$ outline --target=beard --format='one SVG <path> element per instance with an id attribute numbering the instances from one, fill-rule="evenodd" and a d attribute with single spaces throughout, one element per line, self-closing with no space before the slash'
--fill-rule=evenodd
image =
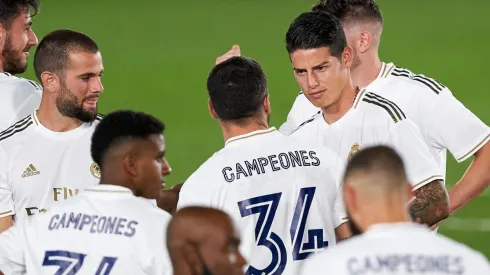
<path id="1" fill-rule="evenodd" d="M 5 44 L 4 48 L 2 52 L 2 56 L 4 60 L 4 71 L 14 75 L 24 73 L 27 69 L 27 62 L 23 60 L 23 52 L 25 51 L 20 51 L 14 50 L 12 44 L 11 37 L 7 32 Z"/>
<path id="2" fill-rule="evenodd" d="M 96 118 L 98 113 L 98 107 L 88 111 L 83 108 L 83 104 L 85 100 L 92 98 L 93 97 L 87 97 L 83 99 L 79 104 L 78 99 L 67 87 L 63 81 L 61 84 L 61 93 L 56 99 L 56 105 L 60 113 L 64 116 L 74 118 L 79 120 L 85 123 L 93 122 Z"/>
<path id="3" fill-rule="evenodd" d="M 351 71 L 355 70 L 361 63 L 360 57 L 359 56 L 356 50 L 353 47 L 353 58 L 351 66 Z"/>
<path id="4" fill-rule="evenodd" d="M 351 217 L 349 213 L 347 213 L 347 216 L 349 220 L 349 227 L 352 234 L 352 236 L 356 236 L 361 234 L 363 233 L 359 227 L 356 223 Z"/>

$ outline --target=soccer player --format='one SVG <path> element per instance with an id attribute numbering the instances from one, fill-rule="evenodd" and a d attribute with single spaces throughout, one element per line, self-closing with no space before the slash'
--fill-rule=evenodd
<path id="1" fill-rule="evenodd" d="M 326 12 L 330 13 L 341 21 L 347 40 L 348 45 L 352 48 L 353 61 L 351 67 L 351 75 L 354 85 L 360 87 L 366 87 L 371 91 L 395 103 L 403 110 L 404 114 L 412 119 L 418 126 L 427 144 L 439 167 L 440 174 L 446 176 L 446 159 L 447 149 L 451 152 L 455 159 L 460 163 L 474 156 L 474 160 L 458 184 L 449 191 L 450 205 L 450 214 L 454 213 L 480 194 L 490 185 L 490 172 L 488 168 L 490 161 L 490 128 L 454 97 L 449 89 L 434 79 L 414 73 L 407 69 L 399 67 L 392 63 L 381 62 L 378 52 L 383 28 L 383 18 L 378 6 L 374 0 L 324 0 L 314 6 L 313 11 Z M 298 95 L 285 123 L 280 127 L 280 131 L 286 134 L 290 133 L 302 123 L 320 110 L 307 99 L 303 92 Z"/>
<path id="2" fill-rule="evenodd" d="M 352 158 L 345 171 L 344 184 L 344 200 L 352 222 L 364 233 L 350 239 L 307 260 L 305 267 L 300 274 L 316 275 L 325 274 L 428 274 L 459 274 L 463 275 L 478 274 L 490 274 L 490 264 L 483 254 L 443 236 L 434 234 L 425 226 L 411 222 L 406 206 L 413 192 L 411 184 L 409 184 L 401 157 L 393 149 L 383 146 L 377 146 L 362 150 Z"/>
<path id="3" fill-rule="evenodd" d="M 95 128 L 101 118 L 97 111 L 97 101 L 103 90 L 101 79 L 103 68 L 101 53 L 96 43 L 85 34 L 69 30 L 56 30 L 44 37 L 37 48 L 34 59 L 35 72 L 43 87 L 43 95 L 39 109 L 0 133 L 0 232 L 12 225 L 14 218 L 19 221 L 29 216 L 45 211 L 55 204 L 77 194 L 81 189 L 97 184 L 100 178 L 100 167 L 90 156 L 90 139 Z"/>
<path id="4" fill-rule="evenodd" d="M 174 275 L 190 275 L 194 274 L 215 275 L 243 275 L 242 269 L 246 262 L 239 251 L 240 239 L 231 219 L 227 214 L 217 209 L 204 207 L 188 207 L 178 211 L 172 218 L 168 226 L 167 241 L 168 250 L 173 266 Z"/>
<path id="5" fill-rule="evenodd" d="M 326 13 L 308 12 L 300 15 L 292 22 L 286 36 L 287 49 L 293 66 L 295 78 L 308 100 L 321 110 L 303 123 L 291 135 L 308 142 L 323 144 L 337 153 L 345 162 L 362 148 L 375 145 L 390 145 L 400 152 L 407 165 L 409 179 L 414 188 L 416 197 L 410 206 L 413 219 L 431 226 L 448 216 L 448 200 L 441 172 L 423 139 L 418 128 L 405 114 L 404 110 L 394 103 L 380 96 L 370 92 L 371 88 L 359 90 L 353 84 L 350 78 L 350 67 L 353 63 L 353 52 L 346 44 L 346 39 L 340 23 L 335 17 Z"/>
<path id="6" fill-rule="evenodd" d="M 243 57 L 233 57 L 215 66 L 208 75 L 207 86 L 209 94 L 209 109 L 212 116 L 217 119 L 222 130 L 225 143 L 224 148 L 217 152 L 192 174 L 183 185 L 179 197 L 178 208 L 197 205 L 217 208 L 223 210 L 233 218 L 241 232 L 242 252 L 249 263 L 247 274 L 296 274 L 304 259 L 310 255 L 336 244 L 336 236 L 341 239 L 349 236 L 349 229 L 342 200 L 340 180 L 342 167 L 340 158 L 328 148 L 312 145 L 281 134 L 273 127 L 269 128 L 270 105 L 266 77 L 260 65 L 252 59 Z"/>
<path id="7" fill-rule="evenodd" d="M 171 216 L 148 201 L 156 199 L 159 193 L 163 177 L 165 146 L 163 135 L 164 125 L 157 119 L 147 114 L 130 111 L 117 111 L 110 114 L 99 123 L 93 134 L 90 152 L 95 162 L 99 163 L 102 173 L 99 185 L 87 188 L 83 193 L 54 207 L 47 212 L 22 221 L 0 234 L 0 270 L 6 274 L 89 274 L 171 274 L 171 265 L 166 246 L 166 230 Z"/>
<path id="8" fill-rule="evenodd" d="M 41 99 L 41 86 L 35 82 L 14 75 L 26 72 L 27 67 L 27 61 L 30 49 L 38 43 L 37 37 L 31 28 L 32 18 L 37 12 L 39 7 L 39 0 L 11 0 L 9 1 L 0 1 L 0 131 L 4 130 L 14 123 L 27 116 L 39 107 Z M 31 8 L 33 12 L 31 15 Z"/>

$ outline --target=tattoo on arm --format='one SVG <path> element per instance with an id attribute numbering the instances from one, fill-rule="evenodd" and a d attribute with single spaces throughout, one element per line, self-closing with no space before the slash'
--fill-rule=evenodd
<path id="1" fill-rule="evenodd" d="M 449 199 L 445 187 L 441 181 L 433 181 L 415 191 L 415 195 L 416 199 L 410 204 L 410 215 L 415 222 L 431 226 L 445 219 L 449 216 Z"/>

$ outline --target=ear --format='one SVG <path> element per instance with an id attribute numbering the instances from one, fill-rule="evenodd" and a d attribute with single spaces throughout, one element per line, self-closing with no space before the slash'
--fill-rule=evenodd
<path id="1" fill-rule="evenodd" d="M 1 24 L 0 25 L 0 49 L 3 49 L 5 41 L 5 39 L 7 32 L 6 28 Z"/>
<path id="2" fill-rule="evenodd" d="M 133 177 L 137 177 L 139 173 L 136 159 L 134 155 L 130 153 L 124 157 L 124 166 L 127 172 Z"/>
<path id="3" fill-rule="evenodd" d="M 351 47 L 347 46 L 343 50 L 341 58 L 343 66 L 348 69 L 351 67 L 353 59 L 353 50 Z"/>
<path id="4" fill-rule="evenodd" d="M 345 182 L 344 183 L 343 189 L 344 203 L 349 214 L 350 213 L 352 214 L 357 212 L 358 210 L 359 205 L 357 201 L 357 196 L 356 192 L 350 185 Z"/>
<path id="5" fill-rule="evenodd" d="M 361 33 L 359 35 L 358 48 L 360 53 L 364 53 L 369 50 L 373 41 L 373 37 L 371 33 L 367 31 L 361 31 Z"/>
<path id="6" fill-rule="evenodd" d="M 218 119 L 218 117 L 216 113 L 214 108 L 210 99 L 208 99 L 208 106 L 209 112 L 214 119 Z"/>
<path id="7" fill-rule="evenodd" d="M 269 94 L 267 94 L 264 99 L 263 103 L 263 107 L 266 114 L 270 114 L 271 111 L 270 100 Z"/>
<path id="8" fill-rule="evenodd" d="M 49 91 L 53 93 L 55 93 L 60 90 L 61 84 L 61 79 L 55 74 L 51 72 L 43 72 L 41 75 L 41 80 L 43 88 L 43 90 Z"/>

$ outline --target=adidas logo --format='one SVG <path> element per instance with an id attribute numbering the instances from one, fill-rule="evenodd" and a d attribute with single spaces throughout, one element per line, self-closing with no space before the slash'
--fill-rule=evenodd
<path id="1" fill-rule="evenodd" d="M 23 173 L 22 178 L 24 178 L 32 176 L 38 175 L 40 174 L 40 170 L 39 172 L 31 163 Z"/>

